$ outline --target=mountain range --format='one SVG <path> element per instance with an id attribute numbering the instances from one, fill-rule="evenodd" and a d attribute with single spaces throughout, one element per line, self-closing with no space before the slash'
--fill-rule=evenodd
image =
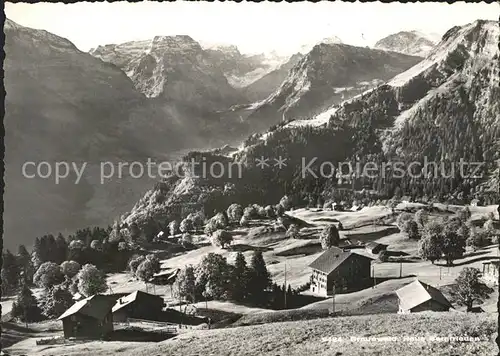
<path id="1" fill-rule="evenodd" d="M 440 39 L 437 35 L 430 35 L 424 34 L 418 31 L 402 31 L 395 34 L 392 34 L 376 42 L 374 48 L 384 50 L 397 52 L 415 56 L 426 57 L 429 53 L 436 45 Z"/>
<path id="2" fill-rule="evenodd" d="M 270 201 L 283 194 L 283 185 L 308 184 L 297 180 L 293 166 L 285 173 L 272 172 L 265 175 L 250 164 L 247 178 L 241 181 L 173 179 L 161 183 L 160 188 L 149 190 L 157 180 L 146 178 L 134 179 L 126 174 L 103 185 L 98 182 L 99 162 L 143 161 L 149 157 L 160 160 L 179 158 L 189 150 L 196 149 L 225 160 L 252 160 L 260 154 L 285 151 L 297 159 L 297 152 L 331 153 L 334 160 L 342 160 L 358 151 L 390 158 L 419 159 L 424 155 L 437 159 L 465 157 L 490 161 L 498 158 L 499 147 L 498 28 L 493 22 L 480 21 L 448 31 L 439 43 L 427 49 L 427 58 L 421 50 L 430 43 L 399 33 L 378 42 L 378 49 L 350 46 L 335 38 L 321 41 L 306 52 L 287 57 L 274 54 L 243 55 L 235 46 L 206 47 L 188 36 L 158 36 L 149 40 L 99 46 L 88 53 L 78 50 L 70 41 L 45 31 L 26 28 L 7 19 L 5 27 L 6 145 L 6 182 L 4 228 L 7 247 L 15 241 L 28 243 L 41 234 L 63 232 L 91 225 L 106 225 L 114 220 L 129 221 L 149 217 L 159 218 L 185 204 L 208 204 L 206 211 L 210 212 L 237 198 L 244 202 L 259 199 Z M 21 166 L 25 161 L 43 161 L 54 163 L 60 161 L 88 162 L 87 174 L 79 185 L 68 179 L 57 185 L 48 179 L 27 179 L 21 175 Z M 205 151 L 225 144 L 243 148 Z M 401 43 L 413 42 L 409 56 Z M 494 180 L 488 178 L 485 184 L 493 184 Z M 494 172 L 488 167 L 485 174 Z"/>
<path id="3" fill-rule="evenodd" d="M 410 184 L 409 176 L 395 182 L 407 194 L 434 194 L 449 198 L 459 199 L 458 191 L 469 199 L 479 194 L 496 196 L 498 187 L 496 162 L 500 157 L 500 105 L 498 27 L 493 21 L 477 21 L 467 25 L 450 29 L 439 44 L 430 51 L 428 57 L 386 82 L 330 108 L 313 118 L 283 122 L 264 133 L 250 136 L 238 151 L 216 156 L 212 153 L 198 153 L 198 159 L 204 155 L 212 159 L 240 162 L 245 168 L 241 179 L 226 179 L 174 178 L 149 191 L 124 218 L 123 222 L 141 222 L 144 216 L 154 216 L 159 222 L 180 217 L 179 206 L 195 205 L 204 208 L 206 212 L 219 211 L 235 200 L 243 205 L 258 202 L 262 205 L 275 203 L 282 195 L 310 192 L 329 200 L 336 187 L 335 180 L 302 175 L 303 160 L 318 159 L 309 169 L 319 175 L 322 162 L 348 162 L 353 159 L 407 163 L 428 161 L 438 163 L 444 160 L 451 162 L 484 162 L 481 178 L 455 178 L 450 186 L 443 177 L 435 176 Z M 286 166 L 281 169 L 270 167 L 264 170 L 255 164 L 262 157 L 276 158 L 280 156 L 286 157 Z M 159 195 L 165 197 L 162 204 L 153 204 Z M 395 186 L 392 180 L 390 189 L 394 190 Z M 300 62 L 292 71 L 300 67 Z"/>

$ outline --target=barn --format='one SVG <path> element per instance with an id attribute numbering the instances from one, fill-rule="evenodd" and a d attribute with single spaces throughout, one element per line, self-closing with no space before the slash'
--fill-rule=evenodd
<path id="1" fill-rule="evenodd" d="M 100 295 L 96 295 L 85 298 L 78 301 L 57 319 L 63 322 L 64 338 L 78 338 L 101 339 L 113 331 L 113 322 L 111 310 L 114 300 L 108 296 Z"/>
<path id="2" fill-rule="evenodd" d="M 396 291 L 399 301 L 399 309 L 398 313 L 402 314 L 426 311 L 447 311 L 451 308 L 453 308 L 451 304 L 438 289 L 422 282 L 417 279 L 413 282 L 401 288 Z"/>
<path id="3" fill-rule="evenodd" d="M 123 322 L 130 318 L 150 320 L 158 320 L 162 312 L 164 305 L 164 299 L 160 296 L 154 295 L 140 291 L 136 291 L 117 300 L 115 305 L 112 307 L 113 321 L 116 322 Z"/>

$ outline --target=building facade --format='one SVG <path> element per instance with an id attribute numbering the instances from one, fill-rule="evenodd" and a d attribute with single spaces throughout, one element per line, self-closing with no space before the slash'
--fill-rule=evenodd
<path id="1" fill-rule="evenodd" d="M 336 247 L 332 247 L 310 264 L 312 271 L 310 279 L 311 286 L 310 289 L 312 293 L 326 297 L 332 295 L 334 290 L 337 293 L 345 293 L 362 289 L 371 285 L 371 265 L 372 259 L 354 252 L 340 249 Z"/>
<path id="2" fill-rule="evenodd" d="M 417 280 L 401 288 L 396 291 L 399 301 L 399 308 L 398 313 L 405 314 L 426 311 L 448 311 L 452 306 L 450 302 L 446 298 L 439 290 L 429 285 Z"/>
<path id="3" fill-rule="evenodd" d="M 78 301 L 57 319 L 62 321 L 63 325 L 64 338 L 75 338 L 98 339 L 104 338 L 113 331 L 113 321 L 111 309 L 113 304 L 113 300 L 107 296 L 95 295 Z"/>

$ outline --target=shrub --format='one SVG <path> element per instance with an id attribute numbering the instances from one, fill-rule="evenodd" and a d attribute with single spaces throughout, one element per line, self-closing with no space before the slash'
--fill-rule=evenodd
<path id="1" fill-rule="evenodd" d="M 60 283 L 64 280 L 63 274 L 60 266 L 53 262 L 45 262 L 40 266 L 34 275 L 34 279 L 33 280 L 34 284 L 41 288 L 49 289 L 49 288 Z"/>
<path id="2" fill-rule="evenodd" d="M 194 230 L 194 225 L 192 221 L 190 219 L 186 218 L 187 219 L 182 220 L 180 224 L 179 229 L 182 233 L 186 233 L 191 231 Z"/>
<path id="3" fill-rule="evenodd" d="M 73 305 L 73 300 L 72 295 L 64 285 L 55 285 L 50 290 L 45 293 L 41 300 L 41 307 L 43 315 L 50 319 L 52 318 L 56 318 L 63 314 L 67 309 Z"/>
<path id="4" fill-rule="evenodd" d="M 160 271 L 161 265 L 159 259 L 154 255 L 147 255 L 143 262 L 139 265 L 136 271 L 136 276 L 146 284 L 152 278 L 154 274 Z"/>
<path id="5" fill-rule="evenodd" d="M 145 259 L 145 257 L 141 255 L 136 255 L 131 258 L 128 263 L 128 268 L 130 272 L 131 272 L 134 276 L 136 272 L 138 267 Z"/>
<path id="6" fill-rule="evenodd" d="M 232 236 L 228 231 L 219 229 L 213 234 L 212 239 L 212 244 L 215 246 L 223 248 L 223 249 L 234 240 Z"/>
<path id="7" fill-rule="evenodd" d="M 294 239 L 296 239 L 300 237 L 300 231 L 299 227 L 295 224 L 291 224 L 288 229 L 286 233 L 286 237 Z"/>
<path id="8" fill-rule="evenodd" d="M 420 239 L 420 234 L 419 230 L 418 225 L 415 221 L 411 220 L 413 221 L 407 221 L 406 224 L 405 229 L 407 232 L 409 239 L 413 239 L 415 240 Z"/>
<path id="9" fill-rule="evenodd" d="M 285 211 L 290 209 L 292 206 L 292 202 L 290 198 L 286 195 L 282 197 L 279 203 L 284 209 Z"/>
<path id="10" fill-rule="evenodd" d="M 263 209 L 265 209 L 265 213 L 267 218 L 272 219 L 274 219 L 276 217 L 276 213 L 274 207 L 270 205 L 268 205 Z"/>
<path id="11" fill-rule="evenodd" d="M 397 219 L 397 225 L 401 232 L 408 233 L 408 229 L 412 227 L 411 226 L 408 222 L 413 221 L 413 217 L 411 214 L 407 213 L 403 213 L 399 215 Z"/>
<path id="12" fill-rule="evenodd" d="M 80 264 L 75 261 L 66 261 L 61 264 L 61 270 L 64 276 L 68 279 L 70 279 L 77 275 L 81 267 Z"/>
<path id="13" fill-rule="evenodd" d="M 243 212 L 243 216 L 247 219 L 250 220 L 258 218 L 258 212 L 254 205 L 250 205 L 246 207 Z"/>
<path id="14" fill-rule="evenodd" d="M 13 302 L 11 314 L 13 318 L 15 318 L 25 322 L 33 322 L 41 320 L 41 311 L 38 305 L 36 298 L 25 283 L 21 287 L 15 301 Z"/>
<path id="15" fill-rule="evenodd" d="M 234 203 L 233 202 L 228 208 L 226 212 L 228 217 L 230 221 L 235 222 L 239 222 L 242 217 L 244 212 L 242 206 L 238 204 Z"/>
<path id="16" fill-rule="evenodd" d="M 321 245 L 323 250 L 326 250 L 333 246 L 338 246 L 340 241 L 340 236 L 338 231 L 335 225 L 332 224 L 324 228 L 320 235 L 320 239 Z"/>
<path id="17" fill-rule="evenodd" d="M 452 289 L 452 294 L 456 299 L 458 304 L 466 306 L 468 312 L 471 311 L 474 302 L 483 303 L 483 300 L 489 298 L 489 294 L 493 292 L 493 290 L 480 281 L 481 273 L 479 269 L 470 267 L 464 267 L 455 281 L 456 283 Z"/>
<path id="18" fill-rule="evenodd" d="M 171 236 L 173 236 L 178 233 L 179 229 L 179 225 L 178 221 L 174 220 L 168 224 L 169 231 Z"/>

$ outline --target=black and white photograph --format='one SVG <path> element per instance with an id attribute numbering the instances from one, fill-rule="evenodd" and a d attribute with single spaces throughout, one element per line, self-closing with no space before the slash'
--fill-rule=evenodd
<path id="1" fill-rule="evenodd" d="M 2 69 L 3 100 L 2 154 L 1 356 L 61 356 L 112 355 L 135 356 L 313 356 L 461 356 L 500 355 L 500 40 L 500 2 L 267 2 L 150 1 L 82 2 L 4 2 Z"/>

